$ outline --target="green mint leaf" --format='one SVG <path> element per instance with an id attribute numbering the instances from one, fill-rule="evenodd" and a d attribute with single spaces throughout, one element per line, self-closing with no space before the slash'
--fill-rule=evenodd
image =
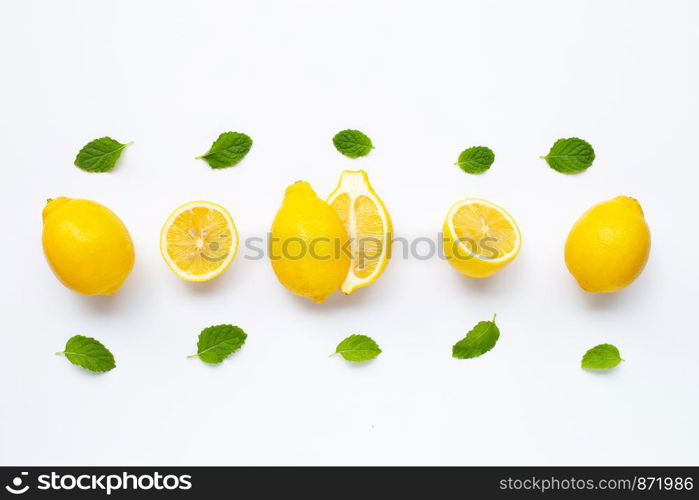
<path id="1" fill-rule="evenodd" d="M 495 323 L 495 315 L 492 321 L 481 321 L 471 330 L 467 334 L 465 338 L 454 344 L 452 352 L 453 358 L 466 359 L 477 357 L 489 351 L 494 347 L 498 340 L 500 335 L 499 329 Z"/>
<path id="2" fill-rule="evenodd" d="M 64 351 L 59 352 L 56 354 L 63 354 L 72 363 L 94 372 L 106 372 L 116 367 L 114 355 L 101 343 L 93 338 L 87 337 L 80 335 L 75 335 L 67 341 Z"/>
<path id="3" fill-rule="evenodd" d="M 242 329 L 236 326 L 225 324 L 213 326 L 206 328 L 200 333 L 197 345 L 197 354 L 190 355 L 189 357 L 197 357 L 207 363 L 216 364 L 220 363 L 237 350 L 246 342 L 247 335 Z"/>
<path id="4" fill-rule="evenodd" d="M 103 137 L 92 141 L 87 144 L 81 149 L 76 157 L 74 164 L 83 170 L 90 172 L 106 172 L 113 169 L 123 150 L 134 142 L 123 144 L 109 137 Z"/>
<path id="5" fill-rule="evenodd" d="M 339 343 L 334 354 L 340 354 L 346 361 L 358 362 L 367 361 L 376 358 L 382 351 L 374 340 L 367 336 L 354 334 L 348 337 Z"/>
<path id="6" fill-rule="evenodd" d="M 552 147 L 548 155 L 540 157 L 546 160 L 550 167 L 559 172 L 568 174 L 582 172 L 592 165 L 595 158 L 595 154 L 591 145 L 585 141 L 578 138 L 558 139 Z"/>
<path id="7" fill-rule="evenodd" d="M 251 148 L 253 141 L 249 136 L 243 133 L 233 132 L 224 132 L 214 141 L 208 152 L 201 156 L 196 157 L 196 159 L 203 159 L 209 164 L 211 168 L 218 169 L 226 168 L 237 164 L 244 158 Z"/>
<path id="8" fill-rule="evenodd" d="M 456 163 L 463 171 L 472 174 L 478 174 L 484 172 L 489 169 L 496 157 L 490 148 L 481 146 L 476 147 L 471 147 L 465 150 L 460 154 Z"/>
<path id="9" fill-rule="evenodd" d="M 618 365 L 622 360 L 618 349 L 614 345 L 608 344 L 600 344 L 588 350 L 584 355 L 581 361 L 581 367 L 585 369 L 609 369 Z"/>
<path id="10" fill-rule="evenodd" d="M 347 129 L 339 132 L 333 137 L 333 142 L 337 150 L 344 155 L 351 158 L 355 158 L 367 155 L 373 147 L 371 140 L 365 134 L 358 130 Z"/>

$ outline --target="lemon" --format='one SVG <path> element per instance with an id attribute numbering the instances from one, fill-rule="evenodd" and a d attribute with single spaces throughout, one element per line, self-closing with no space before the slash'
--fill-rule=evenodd
<path id="1" fill-rule="evenodd" d="M 232 217 L 224 207 L 207 201 L 193 201 L 178 207 L 169 217 L 162 228 L 160 242 L 161 253 L 166 263 L 177 276 L 185 280 L 199 282 L 210 280 L 224 272 L 235 258 L 238 246 L 238 233 Z"/>
<path id="2" fill-rule="evenodd" d="M 589 292 L 612 292 L 622 289 L 634 281 L 642 271 L 647 261 L 650 249 L 650 231 L 639 203 L 634 198 L 619 196 L 610 200 L 596 204 L 581 216 L 570 231 L 565 246 L 565 261 L 568 269 L 583 289 Z"/>
<path id="3" fill-rule="evenodd" d="M 341 286 L 341 291 L 346 294 L 350 294 L 359 288 L 366 286 L 377 279 L 385 269 L 390 255 L 392 224 L 388 213 L 382 201 L 370 185 L 367 174 L 363 171 L 346 171 L 342 173 L 337 187 L 330 195 L 327 201 L 337 213 L 342 221 L 350 239 L 351 263 L 348 274 Z"/>
<path id="4" fill-rule="evenodd" d="M 43 231 L 42 240 L 44 252 L 49 265 L 54 273 L 65 286 L 76 292 L 86 295 L 111 295 L 119 289 L 129 274 L 134 264 L 134 249 L 131 238 L 123 222 L 108 208 L 93 201 L 60 197 L 48 202 L 43 211 Z"/>
<path id="5" fill-rule="evenodd" d="M 443 227 L 443 249 L 448 262 L 463 275 L 473 278 L 481 278 L 493 275 L 516 257 L 521 247 L 521 233 L 514 219 L 502 208 L 488 201 L 480 199 L 465 199 L 454 204 L 446 216 Z"/>
<path id="6" fill-rule="evenodd" d="M 323 302 L 330 294 L 341 286 L 348 272 L 350 261 L 347 232 L 339 216 L 328 203 L 319 198 L 307 182 L 300 181 L 287 187 L 284 200 L 272 223 L 270 243 L 270 257 L 273 269 L 280 282 L 288 289 L 295 294 L 309 298 L 315 302 Z"/>

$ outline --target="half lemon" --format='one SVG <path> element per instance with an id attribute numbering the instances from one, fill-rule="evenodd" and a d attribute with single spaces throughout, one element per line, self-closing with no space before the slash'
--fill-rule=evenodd
<path id="1" fill-rule="evenodd" d="M 366 286 L 376 280 L 384 270 L 390 257 L 392 226 L 389 215 L 382 201 L 370 185 L 367 175 L 363 170 L 357 171 L 344 171 L 335 190 L 330 194 L 327 201 L 339 216 L 344 225 L 350 240 L 351 264 L 347 275 L 340 288 L 343 293 L 350 294 L 359 288 Z"/>
<path id="2" fill-rule="evenodd" d="M 506 210 L 491 202 L 481 199 L 464 199 L 454 204 L 446 216 L 443 227 L 443 246 L 445 255 L 449 263 L 463 275 L 474 278 L 481 278 L 493 275 L 514 259 L 520 251 L 522 237 L 519 229 L 513 218 Z"/>
<path id="3" fill-rule="evenodd" d="M 182 279 L 195 282 L 207 281 L 219 275 L 226 270 L 236 255 L 238 246 L 238 234 L 232 218 L 226 209 L 219 205 L 205 201 L 193 201 L 180 206 L 170 216 L 162 228 L 160 242 L 161 253 L 165 261 L 173 272 Z"/>

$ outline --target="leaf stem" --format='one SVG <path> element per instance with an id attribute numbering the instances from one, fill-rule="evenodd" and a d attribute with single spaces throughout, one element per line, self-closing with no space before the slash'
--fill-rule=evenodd
<path id="1" fill-rule="evenodd" d="M 197 353 L 189 355 L 188 354 L 187 358 L 192 358 L 197 357 L 200 355 Z"/>
<path id="2" fill-rule="evenodd" d="M 492 322 L 495 323 L 496 318 L 497 314 L 495 312 L 493 316 Z"/>
<path id="3" fill-rule="evenodd" d="M 58 351 L 60 352 L 56 352 L 55 355 L 65 355 L 65 351 Z"/>

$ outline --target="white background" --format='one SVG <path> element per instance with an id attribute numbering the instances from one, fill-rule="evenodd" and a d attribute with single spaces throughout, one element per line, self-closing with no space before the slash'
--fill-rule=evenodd
<path id="1" fill-rule="evenodd" d="M 5 464 L 697 464 L 699 459 L 697 288 L 697 169 L 698 7 L 694 1 L 496 2 L 320 1 L 266 2 L 103 1 L 5 2 L 0 10 L 0 141 L 2 145 L 2 340 L 0 344 L 0 463 Z M 268 260 L 249 260 L 243 246 L 227 273 L 207 284 L 191 284 L 177 279 L 160 259 L 158 233 L 169 213 L 184 202 L 202 198 L 225 205 L 233 215 L 242 238 L 265 236 L 288 184 L 303 178 L 326 197 L 344 169 L 364 168 L 392 214 L 397 237 L 435 237 L 452 202 L 481 196 L 504 206 L 517 219 L 525 239 L 520 256 L 497 276 L 483 281 L 468 281 L 441 259 L 394 259 L 378 282 L 348 297 L 336 293 L 320 306 L 290 294 L 277 282 Z M 61 195 L 94 199 L 113 209 L 130 229 L 137 252 L 136 266 L 123 288 L 113 297 L 82 297 L 61 286 L 46 265 L 40 245 L 41 211 L 47 198 Z M 565 268 L 562 252 L 566 234 L 578 216 L 592 204 L 622 194 L 636 197 L 644 208 L 654 241 L 646 271 L 630 288 L 612 295 L 589 295 L 580 290 Z M 190 358 L 200 329 L 219 322 L 240 325 L 250 334 L 245 347 L 219 367 Z M 54 355 L 74 333 L 98 337 L 116 354 L 118 368 L 95 376 Z M 559 175 L 539 159 L 557 138 L 572 136 L 587 138 L 598 154 L 593 167 L 579 176 Z M 88 174 L 72 165 L 76 153 L 87 141 L 104 135 L 133 142 L 111 174 Z M 237 167 L 217 172 L 193 157 L 206 151 L 220 131 L 243 131 L 255 139 L 251 152 Z M 502 336 L 493 351 L 475 360 L 452 360 L 450 347 L 476 323 L 497 313 Z M 385 351 L 376 361 L 358 366 L 327 355 L 351 332 L 371 335 Z M 332 135 L 342 128 L 361 128 L 377 146 L 366 159 L 348 160 L 332 148 Z M 617 344 L 626 362 L 607 374 L 580 370 L 584 350 L 604 341 Z M 473 145 L 490 145 L 497 160 L 484 176 L 468 176 L 453 164 L 460 150 Z"/>

